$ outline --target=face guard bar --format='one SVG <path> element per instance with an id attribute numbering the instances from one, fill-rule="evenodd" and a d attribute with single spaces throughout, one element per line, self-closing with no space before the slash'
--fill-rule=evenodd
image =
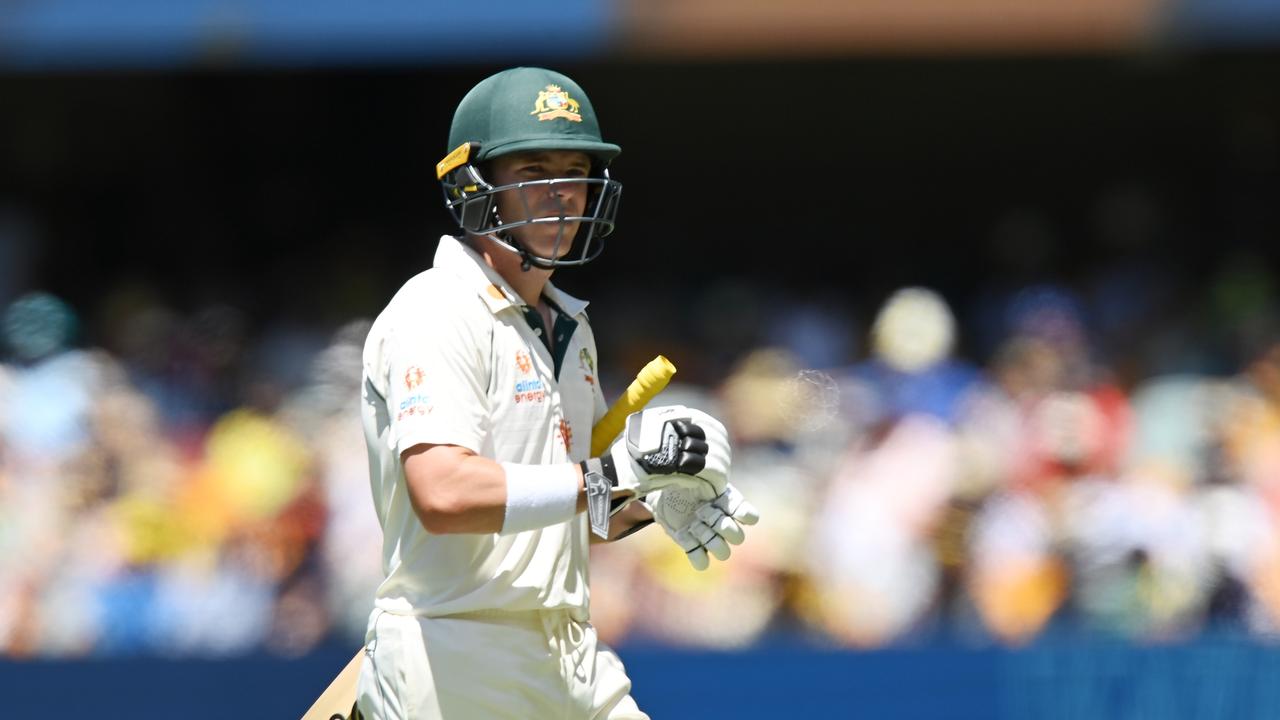
<path id="1" fill-rule="evenodd" d="M 604 245 L 603 239 L 613 231 L 622 188 L 621 183 L 611 179 L 607 169 L 602 169 L 600 177 L 563 178 L 529 181 L 499 186 L 489 184 L 474 165 L 464 164 L 447 172 L 441 179 L 446 206 L 457 222 L 466 232 L 479 235 L 488 235 L 505 248 L 520 255 L 525 269 L 534 266 L 544 269 L 585 265 L 599 255 Z M 554 191 L 555 185 L 586 185 L 587 200 L 583 215 L 567 215 L 562 201 L 556 216 L 532 217 L 526 192 L 546 192 L 559 197 Z M 551 257 L 536 255 L 524 247 L 511 232 L 516 227 L 555 223 L 559 229 Z M 498 193 L 513 191 L 523 203 L 525 220 L 505 222 L 499 215 L 496 201 Z M 565 226 L 578 222 L 576 237 L 565 238 Z M 571 250 L 561 258 L 561 250 L 567 238 Z"/>

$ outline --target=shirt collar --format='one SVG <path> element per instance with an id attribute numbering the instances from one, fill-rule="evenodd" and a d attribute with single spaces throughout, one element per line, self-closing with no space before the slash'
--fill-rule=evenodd
<path id="1" fill-rule="evenodd" d="M 544 289 L 543 294 L 563 312 L 571 317 L 575 317 L 583 313 L 589 302 L 570 295 L 555 287 L 552 283 L 548 282 Z"/>
<path id="2" fill-rule="evenodd" d="M 454 273 L 474 288 L 494 315 L 510 307 L 519 308 L 525 304 L 517 292 L 474 250 L 453 236 L 446 235 L 441 238 L 434 257 L 433 266 Z M 570 317 L 576 316 L 584 311 L 589 302 L 574 297 L 560 290 L 548 281 L 543 292 L 544 296 Z"/>

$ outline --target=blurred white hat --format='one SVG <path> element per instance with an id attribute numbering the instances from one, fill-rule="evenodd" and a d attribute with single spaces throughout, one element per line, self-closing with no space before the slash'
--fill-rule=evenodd
<path id="1" fill-rule="evenodd" d="M 920 372 L 946 358 L 952 350 L 955 336 L 955 320 L 945 300 L 935 291 L 920 287 L 908 287 L 897 290 L 884 304 L 877 316 L 872 329 L 872 344 L 875 355 L 893 368 L 906 373 Z"/>

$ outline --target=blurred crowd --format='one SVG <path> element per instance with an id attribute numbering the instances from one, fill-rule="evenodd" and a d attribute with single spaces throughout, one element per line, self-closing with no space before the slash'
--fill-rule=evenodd
<path id="1" fill-rule="evenodd" d="M 944 636 L 974 643 L 1022 644 L 1052 630 L 1100 632 L 1159 643 L 1222 626 L 1268 639 L 1280 632 L 1280 340 L 1269 278 L 1251 263 L 1236 263 L 1211 285 L 1202 327 L 1162 314 L 1159 273 L 1117 269 L 1110 281 L 1087 290 L 1029 283 L 977 300 L 963 324 L 942 294 L 924 287 L 903 287 L 882 300 L 863 329 L 837 304 L 778 306 L 748 348 L 668 389 L 662 400 L 700 406 L 726 419 L 735 447 L 733 479 L 764 517 L 729 561 L 698 574 L 658 527 L 592 551 L 592 620 L 609 642 L 738 647 L 785 638 L 872 649 Z M 361 348 L 369 321 L 355 321 L 331 333 L 287 327 L 250 337 L 247 319 L 232 307 L 211 306 L 183 315 L 141 294 L 111 297 L 101 309 L 111 346 L 84 349 L 77 311 L 52 294 L 30 292 L 3 309 L 4 364 L 0 366 L 0 655 L 19 657 L 151 654 L 213 656 L 262 651 L 297 655 L 331 639 L 358 643 L 380 574 L 380 532 L 372 509 L 358 408 Z M 605 388 L 619 390 L 631 369 L 620 358 Z"/>

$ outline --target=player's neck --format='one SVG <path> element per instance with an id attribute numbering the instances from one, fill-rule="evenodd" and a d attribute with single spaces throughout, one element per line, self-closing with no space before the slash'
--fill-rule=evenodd
<path id="1" fill-rule="evenodd" d="M 504 279 L 526 304 L 536 307 L 552 274 L 552 270 L 533 267 L 523 271 L 521 257 L 517 254 L 489 243 L 477 243 L 476 248 L 484 261 Z"/>
<path id="2" fill-rule="evenodd" d="M 552 271 L 535 268 L 530 268 L 527 272 L 521 269 L 518 259 L 513 268 L 509 268 L 508 272 L 495 268 L 524 301 L 528 305 L 537 307 L 545 287 L 549 281 Z"/>

